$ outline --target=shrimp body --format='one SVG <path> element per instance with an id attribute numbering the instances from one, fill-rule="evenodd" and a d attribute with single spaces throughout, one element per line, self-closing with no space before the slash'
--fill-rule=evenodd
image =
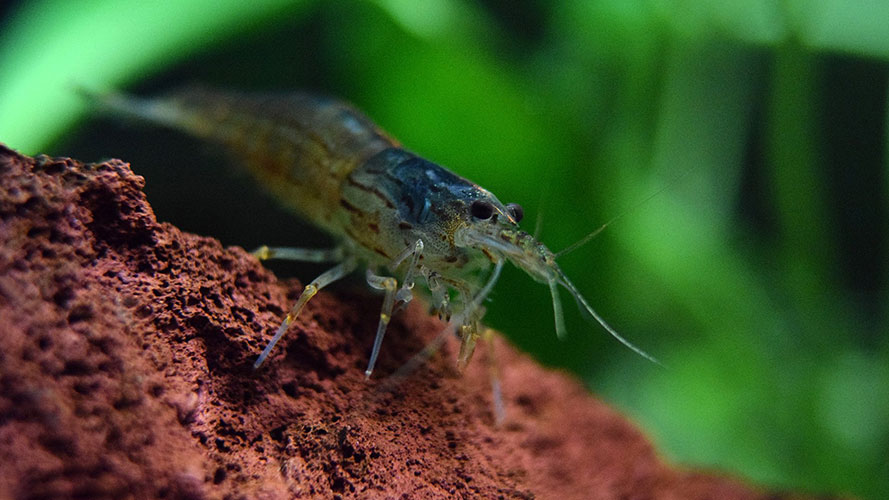
<path id="1" fill-rule="evenodd" d="M 449 328 L 456 330 L 462 340 L 458 364 L 463 367 L 471 358 L 484 314 L 483 301 L 496 282 L 505 260 L 511 262 L 551 289 L 557 335 L 565 333 L 558 286 L 566 287 L 582 308 L 619 340 L 644 356 L 652 359 L 619 336 L 590 306 L 556 264 L 553 252 L 517 226 L 523 214 L 520 205 L 501 203 L 492 193 L 436 164 L 407 151 L 354 108 L 337 100 L 305 94 L 243 94 L 193 88 L 150 100 L 115 94 L 95 97 L 100 107 L 182 130 L 220 144 L 241 158 L 246 168 L 284 205 L 333 236 L 340 245 L 331 251 L 262 247 L 253 253 L 260 258 L 288 258 L 313 261 L 332 260 L 338 264 L 308 285 L 254 365 L 258 368 L 307 303 L 323 287 L 361 267 L 366 268 L 368 285 L 386 291 L 366 376 L 372 372 L 392 312 L 412 300 L 415 281 L 422 278 L 434 309 L 449 319 Z"/>

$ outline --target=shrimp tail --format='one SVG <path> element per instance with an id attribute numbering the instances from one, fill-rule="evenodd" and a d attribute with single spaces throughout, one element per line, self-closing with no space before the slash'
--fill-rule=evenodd
<path id="1" fill-rule="evenodd" d="M 87 101 L 97 112 L 119 116 L 123 118 L 136 119 L 175 128 L 180 128 L 183 120 L 182 108 L 165 99 L 151 99 L 141 98 L 119 92 L 101 92 L 81 86 L 75 88 L 76 93 Z"/>

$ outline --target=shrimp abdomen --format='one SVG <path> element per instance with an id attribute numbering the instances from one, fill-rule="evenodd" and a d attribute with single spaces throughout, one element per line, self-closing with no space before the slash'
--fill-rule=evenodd
<path id="1" fill-rule="evenodd" d="M 303 93 L 257 94 L 227 92 L 195 87 L 180 90 L 159 98 L 143 99 L 113 94 L 98 98 L 100 105 L 113 111 L 183 130 L 197 137 L 220 143 L 241 159 L 252 175 L 285 206 L 295 211 L 298 215 L 335 234 L 341 232 L 335 220 L 339 204 L 343 181 L 351 172 L 375 154 L 398 145 L 362 114 L 347 104 L 333 99 Z"/>

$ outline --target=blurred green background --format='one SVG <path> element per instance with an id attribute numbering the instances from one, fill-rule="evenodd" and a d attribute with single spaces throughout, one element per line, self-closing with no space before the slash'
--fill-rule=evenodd
<path id="1" fill-rule="evenodd" d="M 27 154 L 70 155 L 86 161 L 120 156 L 148 180 L 146 190 L 159 218 L 232 245 L 324 245 L 324 237 L 287 215 L 246 182 L 209 147 L 170 132 L 137 125 L 91 120 L 71 90 L 74 85 L 150 94 L 193 81 L 239 89 L 307 89 L 343 97 L 356 104 L 407 147 L 489 188 L 503 201 L 523 203 L 529 231 L 542 214 L 541 240 L 559 251 L 615 216 L 621 215 L 601 236 L 560 260 L 563 267 L 602 315 L 629 339 L 667 364 L 664 370 L 631 353 L 565 303 L 570 337 L 555 339 L 548 291 L 513 268 L 506 274 L 489 303 L 488 322 L 544 363 L 576 372 L 597 393 L 638 420 L 669 460 L 737 473 L 772 488 L 889 499 L 889 296 L 887 102 L 889 83 L 889 2 L 859 0 L 715 1 L 651 0 L 528 1 L 387 0 L 365 1 L 90 1 L 45 0 L 7 4 L 0 13 L 0 141 Z M 274 267 L 280 274 L 311 278 L 316 269 Z"/>

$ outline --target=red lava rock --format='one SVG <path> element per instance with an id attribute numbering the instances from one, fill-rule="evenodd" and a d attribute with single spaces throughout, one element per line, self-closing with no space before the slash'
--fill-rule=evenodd
<path id="1" fill-rule="evenodd" d="M 477 359 L 462 377 L 453 368 L 454 346 L 449 345 L 393 390 L 380 390 L 387 378 L 443 328 L 415 303 L 391 324 L 374 380 L 365 382 L 363 372 L 372 343 L 379 298 L 352 292 L 321 292 L 259 371 L 250 366 L 301 289 L 297 281 L 280 282 L 241 248 L 223 248 L 216 240 L 185 233 L 156 219 L 141 190 L 145 181 L 119 160 L 87 166 L 70 159 L 26 158 L 0 146 L 0 469 L 0 498 L 34 499 L 57 498 L 277 499 L 282 498 L 668 498 L 778 499 L 733 479 L 676 469 L 664 464 L 641 432 L 617 412 L 590 396 L 573 378 L 542 368 L 501 341 L 497 341 L 508 415 L 504 426 L 493 425 L 486 363 Z"/>

